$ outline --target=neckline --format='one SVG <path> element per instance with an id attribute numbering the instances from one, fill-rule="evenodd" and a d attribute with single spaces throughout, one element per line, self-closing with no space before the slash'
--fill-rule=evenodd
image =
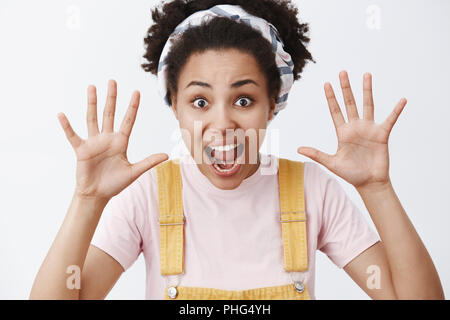
<path id="1" fill-rule="evenodd" d="M 211 194 L 223 197 L 233 197 L 239 195 L 243 195 L 250 190 L 265 176 L 277 175 L 278 171 L 278 160 L 276 156 L 269 154 L 260 153 L 261 162 L 257 170 L 251 175 L 243 180 L 239 186 L 233 189 L 227 190 L 218 188 L 201 172 L 191 154 L 185 154 L 181 156 L 182 172 L 184 178 L 189 180 L 191 184 L 194 184 L 196 188 L 200 189 L 207 194 Z M 273 169 L 269 169 L 273 163 L 276 167 Z"/>

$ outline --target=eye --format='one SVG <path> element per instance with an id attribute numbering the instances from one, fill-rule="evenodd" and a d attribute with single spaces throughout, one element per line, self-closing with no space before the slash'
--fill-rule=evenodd
<path id="1" fill-rule="evenodd" d="M 204 108 L 208 105 L 205 103 L 207 103 L 205 99 L 201 97 L 196 97 L 190 102 L 193 103 L 196 108 Z M 197 100 L 199 103 L 197 106 L 195 103 Z"/>
<path id="2" fill-rule="evenodd" d="M 241 96 L 237 101 L 238 101 L 240 107 L 248 107 L 253 101 L 253 99 L 249 97 L 245 96 Z M 249 101 L 246 101 L 247 100 Z"/>

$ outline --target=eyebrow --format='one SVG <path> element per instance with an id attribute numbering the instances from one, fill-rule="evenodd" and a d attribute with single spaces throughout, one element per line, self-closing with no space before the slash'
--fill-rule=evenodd
<path id="1" fill-rule="evenodd" d="M 259 86 L 260 85 L 253 80 L 249 79 L 244 79 L 246 80 L 241 80 L 234 83 L 229 87 L 234 88 L 240 87 L 247 84 L 253 84 L 257 86 Z M 210 88 L 211 90 L 212 86 L 209 84 L 204 82 L 198 81 L 191 81 L 185 88 L 185 89 L 189 87 L 190 86 L 197 85 L 203 87 Z"/>

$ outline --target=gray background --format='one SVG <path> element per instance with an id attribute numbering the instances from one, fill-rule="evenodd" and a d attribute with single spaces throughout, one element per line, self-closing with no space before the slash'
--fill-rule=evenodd
<path id="1" fill-rule="evenodd" d="M 129 145 L 129 160 L 135 162 L 154 152 L 172 153 L 176 148 L 177 123 L 169 109 L 165 108 L 156 88 L 156 78 L 140 69 L 144 34 L 151 23 L 150 10 L 158 1 L 137 1 L 85 0 L 61 1 L 1 0 L 0 5 L 0 108 L 0 299 L 27 299 L 35 276 L 65 216 L 75 184 L 75 155 L 65 137 L 56 117 L 57 112 L 65 112 L 79 136 L 85 137 L 86 87 L 94 83 L 98 89 L 99 112 L 103 110 L 107 80 L 114 77 L 118 83 L 118 105 L 116 115 L 116 129 L 122 119 L 132 91 L 138 89 L 142 93 L 141 105 Z M 450 62 L 450 0 L 414 1 L 323 0 L 319 1 L 296 1 L 300 11 L 300 19 L 310 23 L 312 40 L 309 48 L 318 64 L 308 64 L 301 80 L 293 85 L 287 109 L 281 112 L 271 125 L 272 129 L 280 129 L 280 156 L 309 161 L 295 152 L 298 146 L 312 146 L 329 153 L 334 153 L 337 145 L 334 129 L 323 92 L 323 83 L 330 80 L 341 103 L 338 71 L 347 70 L 361 111 L 363 72 L 372 72 L 374 81 L 375 121 L 382 122 L 402 96 L 409 100 L 390 136 L 390 172 L 394 187 L 407 213 L 430 253 L 437 268 L 447 297 L 450 293 L 450 211 L 448 204 L 450 169 L 449 119 L 450 107 L 448 97 Z M 367 295 L 323 254 L 318 251 L 316 271 L 316 298 L 321 299 L 368 299 Z M 144 299 L 145 267 L 143 256 L 121 277 L 107 298 Z M 370 217 L 355 189 L 340 178 L 336 177 L 370 223 Z"/>

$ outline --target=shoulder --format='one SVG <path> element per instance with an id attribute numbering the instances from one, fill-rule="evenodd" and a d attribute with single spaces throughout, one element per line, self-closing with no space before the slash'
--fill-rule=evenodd
<path id="1" fill-rule="evenodd" d="M 150 199 L 156 196 L 156 177 L 155 166 L 145 172 L 119 193 L 110 200 L 111 205 L 118 206 L 125 210 L 132 210 L 140 212 L 146 211 L 148 207 L 148 203 Z"/>
<path id="2" fill-rule="evenodd" d="M 327 169 L 322 168 L 322 166 L 314 162 L 310 161 L 303 161 L 284 158 L 279 158 L 273 155 L 269 155 L 272 161 L 278 162 L 279 159 L 290 160 L 288 161 L 302 162 L 303 166 L 304 185 L 311 189 L 316 189 L 316 191 L 323 191 L 319 193 L 324 193 L 326 189 L 330 182 L 337 181 Z"/>
<path id="3" fill-rule="evenodd" d="M 310 161 L 304 161 L 304 181 L 309 185 L 307 186 L 313 187 L 319 189 L 324 193 L 331 182 L 336 181 L 334 176 L 324 168 L 320 165 L 314 162 Z"/>
<path id="4" fill-rule="evenodd" d="M 305 190 L 307 190 L 309 198 L 314 198 L 321 202 L 323 209 L 327 207 L 339 204 L 340 207 L 347 203 L 349 199 L 345 191 L 338 178 L 331 172 L 329 170 L 314 162 L 308 161 L 304 163 L 304 178 Z M 330 211 L 325 210 L 325 214 Z"/>
<path id="5" fill-rule="evenodd" d="M 306 161 L 304 164 L 304 184 L 305 200 L 307 203 L 309 209 L 314 211 L 316 216 L 317 216 L 319 225 L 325 223 L 343 211 L 349 208 L 348 198 L 337 178 L 333 174 L 319 164 L 311 161 Z"/>

